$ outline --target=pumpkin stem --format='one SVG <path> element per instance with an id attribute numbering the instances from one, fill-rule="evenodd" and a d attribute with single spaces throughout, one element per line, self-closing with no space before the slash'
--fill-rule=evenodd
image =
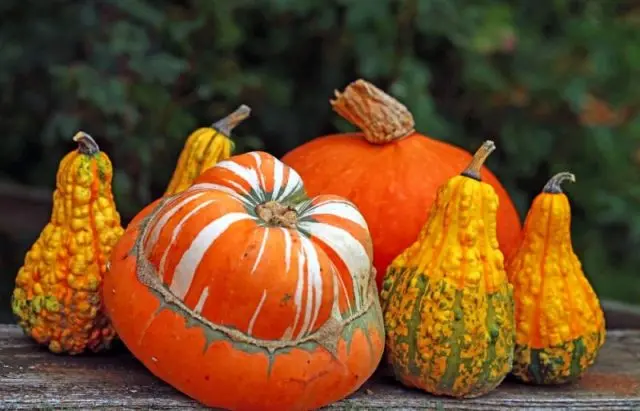
<path id="1" fill-rule="evenodd" d="M 78 143 L 78 149 L 80 153 L 87 155 L 94 155 L 100 151 L 99 147 L 95 140 L 88 134 L 82 131 L 79 131 L 74 135 L 73 140 L 74 142 Z"/>
<path id="2" fill-rule="evenodd" d="M 564 171 L 566 172 L 560 172 L 550 178 L 543 188 L 544 193 L 558 194 L 563 193 L 561 185 L 565 181 L 569 181 L 575 183 L 576 179 L 574 174 Z"/>
<path id="3" fill-rule="evenodd" d="M 276 201 L 268 201 L 257 206 L 255 210 L 259 218 L 268 224 L 278 226 L 290 228 L 295 228 L 297 221 L 297 213 L 294 208 L 282 204 Z"/>
<path id="4" fill-rule="evenodd" d="M 348 85 L 342 93 L 335 91 L 335 100 L 330 100 L 333 109 L 342 117 L 362 130 L 366 140 L 373 144 L 384 144 L 407 136 L 415 131 L 415 123 L 411 112 L 401 103 L 372 84 L 362 79 L 358 79 Z"/>
<path id="5" fill-rule="evenodd" d="M 491 140 L 486 140 L 481 146 L 475 153 L 470 163 L 467 167 L 461 174 L 462 175 L 480 181 L 481 179 L 480 172 L 483 165 L 488 157 L 496 148 L 495 143 Z"/>
<path id="6" fill-rule="evenodd" d="M 231 132 L 238 124 L 244 120 L 249 117 L 251 110 L 249 106 L 242 104 L 234 111 L 225 117 L 217 121 L 210 126 L 223 135 L 230 136 Z"/>

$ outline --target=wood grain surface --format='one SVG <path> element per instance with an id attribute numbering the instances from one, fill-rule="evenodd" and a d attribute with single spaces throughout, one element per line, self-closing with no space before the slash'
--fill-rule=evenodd
<path id="1" fill-rule="evenodd" d="M 14 325 L 0 325 L 0 409 L 57 409 L 170 410 L 205 409 L 151 374 L 121 346 L 105 354 L 70 357 L 55 355 L 37 346 Z M 640 330 L 610 330 L 597 362 L 579 382 L 569 385 L 550 387 L 534 387 L 507 380 L 493 392 L 483 397 L 463 401 L 432 396 L 416 390 L 405 389 L 381 369 L 359 391 L 350 397 L 326 408 L 334 410 L 368 410 L 375 409 L 398 410 L 426 409 L 487 410 L 495 411 L 508 409 L 519 410 L 640 410 Z"/>

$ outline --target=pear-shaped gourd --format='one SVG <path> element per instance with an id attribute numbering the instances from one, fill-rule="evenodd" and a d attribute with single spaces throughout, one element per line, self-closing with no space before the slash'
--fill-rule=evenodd
<path id="1" fill-rule="evenodd" d="M 552 177 L 534 200 L 527 215 L 520 246 L 507 263 L 507 272 L 514 289 L 516 324 L 516 346 L 512 373 L 522 381 L 535 384 L 559 384 L 574 381 L 593 363 L 605 339 L 605 324 L 604 315 L 597 297 L 582 270 L 581 264 L 573 249 L 570 231 L 571 210 L 568 198 L 562 191 L 561 184 L 565 180 L 575 181 L 575 176 L 567 172 L 561 172 Z"/>
<path id="2" fill-rule="evenodd" d="M 508 282 L 504 266 L 504 258 L 499 248 L 496 232 L 496 216 L 499 199 L 492 186 L 481 181 L 480 168 L 489 154 L 496 148 L 492 141 L 486 141 L 476 153 L 467 169 L 440 187 L 426 223 L 415 242 L 395 259 L 386 272 L 381 295 L 386 332 L 386 357 L 396 378 L 407 386 L 416 387 L 433 394 L 457 397 L 475 397 L 485 394 L 498 386 L 511 369 L 514 346 L 514 320 L 512 287 Z"/>
<path id="3" fill-rule="evenodd" d="M 123 233 L 111 188 L 113 172 L 111 161 L 88 134 L 79 131 L 73 138 L 79 147 L 65 156 L 59 164 L 53 196 L 53 208 L 50 220 L 25 256 L 24 264 L 18 271 L 12 296 L 12 309 L 25 333 L 54 353 L 78 354 L 86 350 L 98 351 L 109 347 L 115 333 L 102 310 L 101 286 L 112 248 Z"/>

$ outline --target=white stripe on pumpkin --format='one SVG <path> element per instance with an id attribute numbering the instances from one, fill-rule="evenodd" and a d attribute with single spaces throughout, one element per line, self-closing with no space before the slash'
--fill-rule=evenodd
<path id="1" fill-rule="evenodd" d="M 224 168 L 230 171 L 243 180 L 251 187 L 252 191 L 254 191 L 261 201 L 265 201 L 264 195 L 264 191 L 260 189 L 260 185 L 257 170 L 251 168 L 247 168 L 231 160 L 224 160 L 224 161 L 217 163 L 214 167 Z"/>
<path id="2" fill-rule="evenodd" d="M 334 282 L 340 283 L 339 284 L 340 289 L 345 296 L 345 300 L 347 304 L 347 309 L 350 313 L 352 309 L 350 300 L 346 285 L 345 284 L 343 278 L 338 274 L 338 270 L 332 262 L 331 266 L 331 270 L 334 277 Z M 340 301 L 336 301 L 337 304 Z"/>
<path id="3" fill-rule="evenodd" d="M 254 274 L 262 258 L 268 238 L 269 234 L 269 227 L 265 227 L 264 230 L 264 235 L 263 235 L 260 248 L 251 271 L 251 274 Z"/>
<path id="4" fill-rule="evenodd" d="M 248 330 L 247 332 L 250 336 L 253 332 L 253 329 L 256 321 L 264 303 L 266 299 L 267 295 L 267 290 L 264 290 L 260 301 L 258 304 L 256 309 L 253 314 L 248 326 Z"/>
<path id="5" fill-rule="evenodd" d="M 308 216 L 323 215 L 321 214 L 331 215 L 343 218 L 353 222 L 365 229 L 368 230 L 368 226 L 366 221 L 362 215 L 354 205 L 348 202 L 337 200 L 329 200 L 318 204 L 305 211 L 301 218 Z"/>
<path id="6" fill-rule="evenodd" d="M 284 177 L 284 167 L 283 162 L 275 160 L 274 163 L 274 183 L 271 198 L 273 200 L 280 198 L 280 190 L 281 190 Z"/>
<path id="7" fill-rule="evenodd" d="M 313 301 L 313 304 L 307 304 L 308 313 L 305 313 L 305 317 L 311 315 L 310 322 L 306 331 L 313 330 L 315 323 L 317 320 L 322 303 L 323 283 L 321 272 L 319 257 L 314 244 L 308 239 L 304 237 L 301 237 L 301 245 L 307 257 L 307 269 L 308 283 L 310 286 L 308 287 L 309 293 L 307 297 L 308 302 Z"/>
<path id="8" fill-rule="evenodd" d="M 304 277 L 305 258 L 304 254 L 301 249 L 299 249 L 298 256 L 298 262 L 296 290 L 294 296 L 294 302 L 296 306 L 296 313 L 291 331 L 294 332 L 298 324 L 301 313 L 302 307 L 302 297 L 305 275 Z M 296 234 L 300 239 L 301 237 L 297 232 Z"/>
<path id="9" fill-rule="evenodd" d="M 169 288 L 176 297 L 183 299 L 190 287 L 197 269 L 204 255 L 218 238 L 234 223 L 243 220 L 256 219 L 246 213 L 234 212 L 226 214 L 211 222 L 202 229 L 192 241 L 189 247 L 182 256 L 175 269 L 173 278 Z"/>
<path id="10" fill-rule="evenodd" d="M 212 200 L 207 200 L 197 206 L 184 216 L 175 227 L 171 236 L 170 242 L 166 247 L 159 263 L 159 274 L 163 279 L 165 270 L 166 260 L 171 249 L 173 244 L 175 244 L 177 237 L 181 231 L 185 223 L 194 215 L 204 208 L 215 202 Z"/>
<path id="11" fill-rule="evenodd" d="M 187 197 L 171 204 L 166 204 L 161 208 L 160 212 L 167 210 L 154 225 L 147 230 L 147 234 L 143 239 L 145 254 L 149 253 L 157 243 L 160 233 L 167 223 L 169 219 L 175 215 L 182 207 L 205 194 L 202 191 L 194 194 L 187 194 Z"/>
<path id="12" fill-rule="evenodd" d="M 313 297 L 312 288 L 313 286 L 311 282 L 312 280 L 309 274 L 308 264 L 307 260 L 309 257 L 304 246 L 304 242 L 305 238 L 301 236 L 301 241 L 300 254 L 305 256 L 305 264 L 301 268 L 299 275 L 304 276 L 306 280 L 306 289 L 303 288 L 303 292 L 305 293 L 306 297 L 304 309 L 303 322 L 302 326 L 297 337 L 297 338 L 301 338 L 307 333 L 309 325 L 311 318 L 311 314 L 313 301 Z"/>
<path id="13" fill-rule="evenodd" d="M 229 187 L 213 183 L 199 183 L 191 186 L 188 190 L 207 190 L 218 191 L 228 195 L 232 198 L 243 203 L 243 204 L 248 206 L 255 205 L 255 202 L 249 197 L 241 194 Z"/>
<path id="14" fill-rule="evenodd" d="M 282 200 L 286 198 L 295 192 L 299 190 L 302 186 L 302 181 L 298 173 L 292 168 L 288 168 L 289 173 L 285 182 L 285 186 L 283 192 L 274 200 Z"/>
<path id="15" fill-rule="evenodd" d="M 258 171 L 258 175 L 260 180 L 261 188 L 263 193 L 266 192 L 266 186 L 264 178 L 264 174 L 261 169 L 262 163 L 261 158 L 259 154 L 255 152 L 250 152 L 251 155 L 254 159 L 256 163 L 256 167 Z"/>
<path id="16" fill-rule="evenodd" d="M 194 312 L 199 313 L 201 313 L 203 307 L 207 299 L 209 294 L 208 293 L 209 287 L 207 286 L 202 291 L 197 303 L 196 307 L 194 308 Z"/>
<path id="17" fill-rule="evenodd" d="M 367 273 L 371 268 L 371 263 L 367 251 L 363 245 L 346 230 L 325 223 L 311 222 L 299 222 L 299 227 L 311 234 L 311 236 L 324 243 L 335 252 L 344 263 L 348 269 L 353 282 L 353 289 L 357 308 L 361 308 L 361 291 L 364 287 L 364 277 L 363 273 Z"/>
<path id="18" fill-rule="evenodd" d="M 285 246 L 285 273 L 289 273 L 291 259 L 292 243 L 290 233 L 288 229 L 284 228 L 280 228 L 282 231 L 284 236 Z"/>

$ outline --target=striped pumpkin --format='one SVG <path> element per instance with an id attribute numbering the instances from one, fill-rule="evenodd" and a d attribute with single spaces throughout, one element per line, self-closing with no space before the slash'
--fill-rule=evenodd
<path id="1" fill-rule="evenodd" d="M 154 374 L 188 395 L 211 407 L 239 410 L 304 410 L 317 408 L 339 400 L 357 389 L 371 376 L 381 359 L 384 343 L 384 331 L 372 264 L 372 245 L 367 223 L 353 203 L 339 197 L 326 195 L 307 198 L 299 174 L 265 152 L 252 152 L 232 157 L 207 170 L 185 191 L 158 200 L 147 207 L 131 222 L 112 254 L 111 266 L 104 283 L 104 303 L 117 333 L 134 355 Z"/>

